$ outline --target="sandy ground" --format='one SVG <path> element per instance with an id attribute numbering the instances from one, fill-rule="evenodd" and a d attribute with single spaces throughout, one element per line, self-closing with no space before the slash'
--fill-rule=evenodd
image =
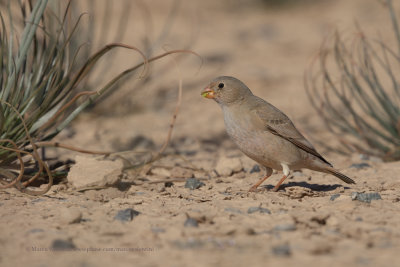
<path id="1" fill-rule="evenodd" d="M 95 190 L 77 190 L 65 181 L 54 186 L 44 197 L 28 197 L 13 189 L 0 191 L 0 266 L 7 266 L 207 266 L 400 266 L 398 255 L 400 248 L 400 182 L 398 178 L 400 162 L 388 163 L 358 155 L 341 156 L 318 147 L 319 151 L 344 173 L 358 182 L 348 187 L 335 177 L 306 170 L 292 174 L 279 192 L 269 191 L 282 175 L 277 173 L 267 180 L 258 193 L 246 192 L 263 174 L 256 164 L 244 156 L 226 136 L 221 112 L 215 102 L 200 98 L 200 90 L 213 78 L 220 75 L 231 75 L 240 78 L 258 95 L 266 99 L 285 112 L 311 141 L 331 142 L 317 115 L 308 102 L 303 85 L 303 72 L 324 38 L 336 27 L 345 33 L 353 34 L 353 20 L 358 20 L 369 34 L 379 31 L 390 41 L 390 27 L 386 11 L 377 1 L 365 0 L 312 1 L 280 7 L 270 7 L 256 1 L 181 1 L 169 34 L 158 49 L 164 44 L 171 48 L 189 47 L 203 57 L 204 63 L 199 72 L 199 60 L 192 56 L 180 57 L 179 65 L 184 87 L 183 100 L 171 143 L 165 157 L 144 169 L 127 171 L 116 185 Z M 59 141 L 90 149 L 119 151 L 131 149 L 157 151 L 165 139 L 176 99 L 179 74 L 172 59 L 165 59 L 151 69 L 155 74 L 143 88 L 130 83 L 101 105 L 84 114 L 68 129 L 58 137 Z M 147 1 L 153 22 L 153 39 L 162 27 L 172 1 Z M 140 46 L 141 36 L 141 16 L 132 18 L 132 32 L 122 41 Z M 353 198 L 356 192 L 379 193 L 381 199 L 367 203 Z M 81 173 L 93 173 L 109 165 L 99 161 L 87 166 Z M 205 184 L 197 189 L 185 188 L 185 181 L 193 177 Z M 132 209 L 128 215 L 133 220 L 121 221 L 114 217 L 124 209 Z M 131 61 L 118 54 L 116 68 L 130 65 Z M 49 150 L 61 158 L 75 158 L 75 153 Z M 364 168 L 350 167 L 364 162 Z M 125 156 L 131 159 L 137 154 L 129 153 Z"/>

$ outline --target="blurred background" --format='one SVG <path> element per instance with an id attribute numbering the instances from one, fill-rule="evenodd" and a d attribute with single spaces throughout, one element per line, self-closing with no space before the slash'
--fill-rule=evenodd
<path id="1" fill-rule="evenodd" d="M 151 143 L 160 144 L 168 128 L 175 105 L 179 78 L 183 78 L 183 101 L 174 132 L 174 138 L 201 139 L 224 135 L 223 119 L 217 104 L 200 97 L 199 91 L 213 78 L 222 75 L 235 76 L 247 84 L 255 94 L 265 99 L 285 112 L 312 141 L 324 136 L 324 130 L 318 117 L 310 105 L 304 88 L 303 77 L 306 68 L 315 57 L 324 40 L 331 37 L 336 30 L 342 34 L 345 40 L 353 38 L 357 33 L 355 22 L 359 23 L 366 34 L 380 34 L 385 42 L 389 44 L 394 40 L 388 13 L 381 1 L 365 0 L 346 1 L 342 0 L 274 1 L 261 0 L 241 1 L 200 1 L 152 0 L 148 1 L 80 1 L 79 13 L 88 11 L 89 15 L 83 18 L 83 25 L 94 25 L 93 36 L 84 36 L 93 50 L 109 42 L 121 42 L 138 47 L 148 56 L 155 55 L 174 49 L 189 49 L 199 54 L 203 61 L 195 56 L 187 54 L 173 55 L 152 63 L 146 79 L 138 79 L 139 72 L 116 88 L 98 104 L 90 109 L 74 123 L 72 132 L 67 130 L 60 138 L 66 135 L 77 144 L 99 149 L 127 150 L 135 148 L 137 136 L 145 136 Z M 114 74 L 143 60 L 136 52 L 114 51 L 104 58 L 89 82 L 96 86 Z"/>
<path id="2" fill-rule="evenodd" d="M 384 1 L 372 0 L 218 0 L 187 1 L 167 0 L 73 0 L 68 19 L 73 22 L 81 19 L 76 37 L 71 41 L 72 47 L 82 49 L 77 61 L 83 60 L 109 43 L 123 43 L 136 47 L 148 58 L 176 49 L 188 49 L 198 54 L 180 53 L 167 56 L 151 63 L 144 77 L 141 68 L 119 82 L 92 104 L 55 138 L 59 142 L 90 150 L 104 151 L 144 151 L 157 152 L 165 141 L 177 102 L 179 79 L 183 81 L 183 97 L 171 140 L 164 157 L 152 164 L 126 170 L 119 161 L 108 158 L 97 161 L 92 157 L 80 157 L 72 167 L 67 179 L 61 175 L 45 196 L 33 197 L 22 194 L 11 184 L 9 189 L 0 191 L 0 232 L 4 233 L 0 243 L 0 264 L 17 265 L 22 261 L 31 266 L 109 266 L 115 264 L 154 266 L 201 266 L 206 262 L 210 266 L 282 266 L 325 266 L 336 264 L 354 266 L 394 266 L 399 249 L 398 207 L 399 199 L 398 163 L 383 163 L 381 158 L 370 158 L 357 152 L 341 156 L 324 147 L 341 143 L 340 138 L 333 138 L 320 116 L 310 103 L 304 83 L 304 76 L 311 63 L 319 67 L 318 53 L 334 40 L 335 31 L 350 48 L 365 35 L 380 38 L 382 44 L 400 51 L 400 38 L 396 41 L 389 13 Z M 248 194 L 248 188 L 263 175 L 263 170 L 238 150 L 227 136 L 220 107 L 213 101 L 200 96 L 201 90 L 214 78 L 223 75 L 234 76 L 244 82 L 256 94 L 283 111 L 315 146 L 317 150 L 340 170 L 358 182 L 347 188 L 334 177 L 313 171 L 294 172 L 281 191 L 274 193 L 268 190 L 280 174 L 275 174 L 265 184 L 264 191 Z M 115 48 L 101 59 L 85 81 L 76 90 L 98 90 L 117 74 L 144 61 L 137 51 Z M 34 246 L 46 248 L 153 248 L 152 252 L 33 252 Z M 395 150 L 400 146 L 400 108 L 392 104 L 390 128 Z M 336 69 L 330 74 L 339 77 L 333 84 L 341 85 L 342 99 L 354 101 L 355 97 L 349 97 L 344 85 L 354 77 Z M 399 53 L 384 50 L 395 62 L 392 77 L 380 76 L 384 82 L 400 88 L 398 79 Z M 81 154 L 67 150 L 48 148 L 45 156 L 55 159 L 77 159 Z M 82 182 L 90 176 L 100 180 L 101 185 L 90 183 L 82 188 L 71 187 L 70 176 L 76 166 L 75 181 Z M 353 194 L 371 192 L 383 199 L 367 203 L 356 202 Z M 337 98 L 332 105 L 344 111 L 344 121 L 353 122 L 353 118 Z M 381 101 L 375 106 L 385 119 L 387 114 L 381 111 L 388 101 Z M 395 14 L 400 14 L 400 1 L 393 1 Z M 29 146 L 21 126 L 21 145 Z M 354 66 L 353 57 L 343 57 L 349 66 Z M 56 12 L 61 1 L 49 1 Z M 198 181 L 197 186 L 187 187 L 188 179 Z M 117 219 L 119 212 L 128 212 L 122 222 Z M 109 184 L 102 183 L 108 176 L 116 178 Z M 362 135 L 373 132 L 359 126 Z M 107 169 L 108 163 L 117 163 L 118 167 Z M 372 121 L 370 125 L 382 128 L 378 121 Z M 4 1 L 0 1 L 1 12 L 6 10 Z M 400 90 L 395 98 L 389 98 L 400 102 Z M 9 123 L 10 134 L 14 133 L 13 125 Z M 37 161 L 30 164 L 37 169 Z"/>

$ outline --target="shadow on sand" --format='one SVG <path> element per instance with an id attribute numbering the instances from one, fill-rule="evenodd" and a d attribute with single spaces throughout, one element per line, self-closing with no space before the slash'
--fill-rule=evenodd
<path id="1" fill-rule="evenodd" d="M 304 182 L 291 182 L 284 184 L 281 185 L 278 192 L 283 189 L 289 188 L 292 187 L 302 187 L 310 189 L 314 191 L 326 192 L 333 191 L 340 187 L 344 187 L 344 190 L 345 189 L 349 189 L 349 187 L 345 187 L 343 185 L 339 184 L 333 184 L 329 185 L 323 184 L 312 184 L 302 181 Z M 267 189 L 267 190 L 271 190 L 275 187 L 272 185 L 267 185 L 263 187 Z"/>

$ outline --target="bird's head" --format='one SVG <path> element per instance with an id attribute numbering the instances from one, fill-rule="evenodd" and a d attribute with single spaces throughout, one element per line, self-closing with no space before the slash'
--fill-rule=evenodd
<path id="1" fill-rule="evenodd" d="M 246 97 L 252 95 L 252 93 L 248 87 L 243 83 L 239 80 L 233 77 L 226 76 L 222 76 L 215 79 L 207 86 L 202 90 L 201 95 L 206 98 L 213 99 L 221 105 L 229 105 L 243 101 Z"/>

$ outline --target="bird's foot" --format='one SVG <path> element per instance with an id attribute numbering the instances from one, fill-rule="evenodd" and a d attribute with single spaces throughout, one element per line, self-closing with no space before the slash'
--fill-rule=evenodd
<path id="1" fill-rule="evenodd" d="M 275 186 L 272 190 L 273 192 L 277 192 L 278 191 L 280 186 Z"/>
<path id="2" fill-rule="evenodd" d="M 257 188 L 259 187 L 254 185 L 247 191 L 250 192 L 258 192 L 262 190 Z"/>
<path id="3" fill-rule="evenodd" d="M 281 179 L 272 190 L 273 192 L 277 192 L 278 191 L 280 186 L 287 177 L 288 175 L 285 174 Z"/>
<path id="4" fill-rule="evenodd" d="M 257 192 L 257 190 L 258 192 L 257 187 L 252 186 L 248 191 L 249 192 Z"/>

